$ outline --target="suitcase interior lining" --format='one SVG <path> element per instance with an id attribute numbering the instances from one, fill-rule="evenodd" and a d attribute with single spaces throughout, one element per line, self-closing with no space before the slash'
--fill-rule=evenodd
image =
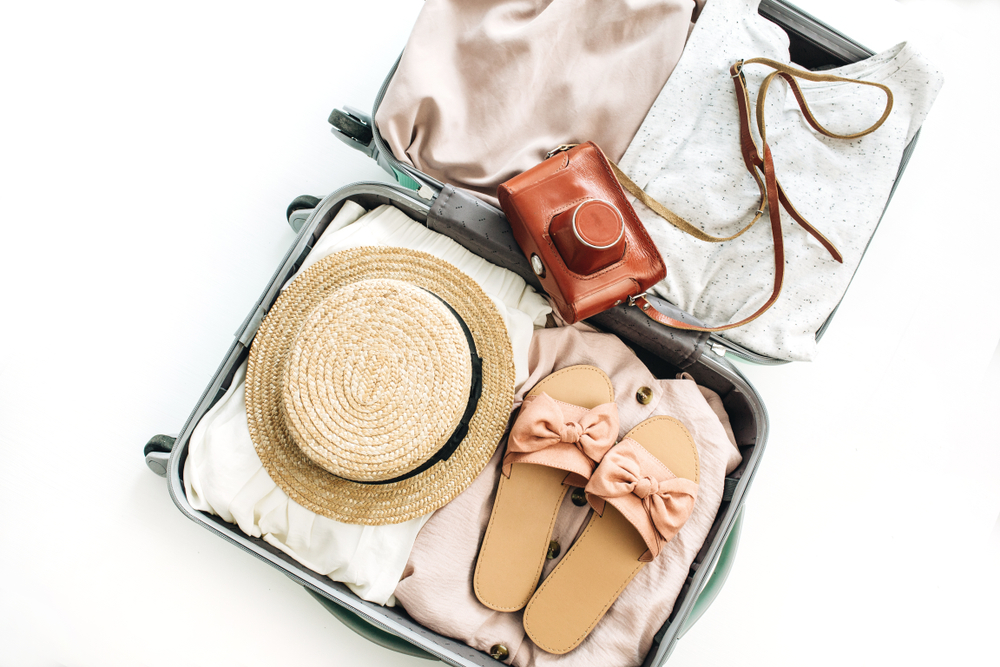
<path id="1" fill-rule="evenodd" d="M 281 570 L 295 581 L 346 607 L 377 627 L 402 637 L 450 664 L 490 666 L 497 663 L 489 656 L 460 642 L 435 633 L 418 624 L 401 608 L 387 608 L 359 599 L 345 585 L 310 570 L 264 540 L 247 536 L 235 526 L 214 515 L 194 510 L 184 496 L 182 474 L 189 438 L 198 421 L 222 396 L 230 386 L 237 369 L 249 355 L 248 346 L 264 312 L 275 302 L 281 287 L 294 272 L 345 202 L 350 199 L 368 209 L 384 204 L 395 205 L 419 223 L 428 224 L 428 205 L 403 189 L 379 183 L 357 183 L 335 192 L 318 205 L 287 254 L 285 260 L 237 334 L 238 338 L 178 438 L 168 473 L 171 495 L 180 509 L 192 519 Z M 759 457 L 757 442 L 762 442 L 765 429 L 762 404 L 749 385 L 739 386 L 741 380 L 725 361 L 702 358 L 700 345 L 696 355 L 687 350 L 680 355 L 681 363 L 663 354 L 665 344 L 669 347 L 670 337 L 643 331 L 643 335 L 621 336 L 657 377 L 672 378 L 682 370 L 688 372 L 700 383 L 719 393 L 729 414 L 744 461 L 732 477 L 741 477 L 754 468 Z M 724 501 L 708 537 L 693 565 L 670 618 L 659 631 L 644 664 L 659 664 L 677 639 L 678 619 L 687 615 L 693 602 L 692 586 L 704 586 L 705 577 L 696 576 L 712 555 L 717 553 L 733 521 L 747 486 L 742 484 L 732 502 Z M 437 227 L 439 231 L 455 238 L 456 230 Z M 467 235 L 476 233 L 467 227 L 459 226 Z M 494 256 L 493 261 L 504 262 L 504 258 Z"/>

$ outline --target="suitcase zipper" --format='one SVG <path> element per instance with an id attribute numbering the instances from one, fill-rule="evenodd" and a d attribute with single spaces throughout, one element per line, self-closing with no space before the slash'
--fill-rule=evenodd
<path id="1" fill-rule="evenodd" d="M 714 334 L 709 339 L 709 348 L 716 355 L 722 357 L 732 357 L 742 361 L 765 366 L 774 366 L 787 364 L 791 362 L 784 360 L 776 359 L 754 353 Z"/>

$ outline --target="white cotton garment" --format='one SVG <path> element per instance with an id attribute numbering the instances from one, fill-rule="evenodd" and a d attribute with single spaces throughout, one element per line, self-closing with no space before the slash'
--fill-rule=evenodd
<path id="1" fill-rule="evenodd" d="M 768 92 L 764 117 L 777 177 L 795 208 L 839 249 L 845 261 L 841 265 L 782 209 L 781 214 L 786 256 L 784 286 L 778 301 L 757 320 L 720 335 L 756 353 L 783 360 L 812 360 L 816 352 L 815 334 L 841 300 L 881 217 L 899 168 L 904 149 L 922 124 L 944 80 L 941 74 L 908 44 L 904 43 L 862 61 L 822 73 L 885 84 L 894 93 L 893 111 L 875 133 L 850 141 L 825 137 L 809 127 L 787 84 L 778 77 Z M 764 57 L 788 63 L 788 35 L 757 13 L 758 0 L 710 0 L 700 15 L 680 60 L 620 162 L 621 169 L 656 200 L 713 236 L 730 236 L 750 222 L 761 198 L 756 184 L 745 167 L 740 150 L 740 127 L 736 93 L 728 68 L 737 60 Z M 713 327 L 737 321 L 754 314 L 773 292 L 774 244 L 767 214 L 742 236 L 723 243 L 705 243 L 677 229 L 642 204 L 632 202 L 667 264 L 667 276 L 653 290 Z M 882 115 L 886 97 L 878 88 L 850 83 L 798 81 L 817 120 L 835 134 L 848 134 L 868 128 Z M 773 70 L 760 64 L 744 68 L 753 107 L 763 79 Z"/>
<path id="2" fill-rule="evenodd" d="M 394 604 L 393 591 L 401 576 L 417 533 L 431 514 L 398 524 L 378 526 L 347 525 L 311 512 L 290 499 L 268 476 L 258 457 L 248 429 L 245 398 L 245 361 L 238 371 L 229 390 L 203 417 L 190 438 L 184 472 L 185 492 L 194 509 L 209 512 L 237 525 L 246 534 L 261 538 L 314 571 L 347 584 L 360 598 L 382 604 Z M 534 326 L 543 326 L 550 309 L 547 301 L 515 274 L 489 263 L 442 235 L 427 229 L 392 206 L 384 205 L 368 213 L 354 202 L 347 201 L 300 268 L 299 273 L 323 257 L 340 250 L 368 245 L 393 246 L 424 251 L 457 266 L 475 280 L 494 302 L 506 324 L 511 338 L 518 390 L 527 377 L 529 347 Z"/>

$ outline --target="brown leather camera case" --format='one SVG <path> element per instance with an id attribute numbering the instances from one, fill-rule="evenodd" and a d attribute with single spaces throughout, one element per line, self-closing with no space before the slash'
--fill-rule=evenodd
<path id="1" fill-rule="evenodd" d="M 570 324 L 603 311 L 642 293 L 665 277 L 667 268 L 627 198 L 602 151 L 591 141 L 554 155 L 535 167 L 503 183 L 498 190 L 499 202 L 509 221 L 516 239 L 561 315 Z M 592 250 L 584 245 L 576 246 L 572 257 L 564 257 L 550 234 L 550 226 L 556 217 L 589 200 L 604 201 L 618 210 L 624 221 L 624 250 L 619 260 L 609 264 L 587 254 Z M 585 275 L 575 272 L 567 263 L 567 259 L 576 267 L 600 264 L 605 267 Z M 565 236 L 560 239 L 565 250 Z"/>

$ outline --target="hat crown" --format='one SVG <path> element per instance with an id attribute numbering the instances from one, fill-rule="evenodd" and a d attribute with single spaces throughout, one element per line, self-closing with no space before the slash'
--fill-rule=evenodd
<path id="1" fill-rule="evenodd" d="M 371 279 L 354 282 L 330 293 L 306 317 L 291 346 L 284 369 L 282 406 L 288 431 L 301 451 L 324 470 L 345 479 L 361 482 L 378 482 L 392 479 L 415 469 L 432 457 L 452 435 L 467 406 L 472 382 L 471 350 L 459 318 L 439 297 L 415 285 L 393 279 Z"/>
<path id="2" fill-rule="evenodd" d="M 455 265 L 424 252 L 401 248 L 368 246 L 342 250 L 326 256 L 299 273 L 285 287 L 260 324 L 250 350 L 246 373 L 247 424 L 257 454 L 269 477 L 300 506 L 339 522 L 370 525 L 400 523 L 438 509 L 466 489 L 488 462 L 505 430 L 514 394 L 515 371 L 510 340 L 503 318 L 495 303 L 476 282 Z M 291 387 L 292 351 L 302 334 L 305 323 L 333 293 L 347 286 L 371 280 L 394 280 L 421 291 L 389 299 L 384 285 L 367 296 L 383 310 L 378 321 L 400 322 L 405 314 L 410 329 L 440 329 L 414 299 L 436 299 L 425 303 L 439 311 L 442 304 L 453 319 L 445 319 L 451 329 L 457 322 L 476 357 L 470 360 L 476 381 L 456 392 L 444 388 L 439 376 L 428 382 L 429 389 L 419 396 L 437 399 L 459 394 L 456 404 L 469 397 L 456 429 L 435 455 L 406 474 L 376 483 L 359 482 L 332 473 L 307 456 L 300 435 L 306 426 L 291 431 L 292 413 L 307 414 L 304 400 L 300 411 L 286 409 L 286 388 Z M 380 413 L 370 407 L 394 394 L 383 387 L 394 386 L 390 368 L 411 371 L 406 357 L 389 364 L 402 346 L 397 343 L 374 350 L 370 347 L 365 363 L 378 358 L 377 372 L 350 374 L 354 384 L 327 380 L 344 363 L 329 351 L 318 355 L 299 353 L 299 363 L 310 359 L 310 368 L 299 376 L 308 392 L 324 391 L 335 399 L 337 388 L 350 387 L 341 396 L 350 396 L 374 418 Z M 457 412 L 440 412 L 432 405 L 412 412 L 422 420 L 440 421 L 442 414 L 457 418 Z M 457 354 L 435 355 L 465 363 L 468 356 L 464 350 Z M 347 327 L 335 340 L 347 340 L 355 329 Z M 396 448 L 408 446 L 406 438 L 391 443 Z M 384 312 L 395 303 L 400 312 Z M 309 406 L 322 406 L 322 401 L 309 400 Z M 441 446 L 429 438 L 433 445 L 424 451 Z M 340 471 L 344 474 L 352 474 L 352 467 Z M 317 340 L 330 339 L 330 331 Z M 407 377 L 421 377 L 417 371 Z M 391 468 L 380 463 L 383 472 Z"/>

